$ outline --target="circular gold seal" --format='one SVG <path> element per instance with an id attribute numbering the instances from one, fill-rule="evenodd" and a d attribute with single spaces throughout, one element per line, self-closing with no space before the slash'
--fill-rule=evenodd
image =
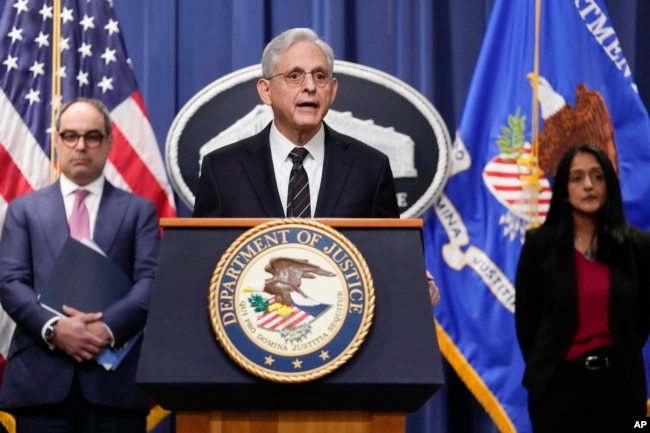
<path id="1" fill-rule="evenodd" d="M 289 218 L 275 220 L 251 228 L 234 241 L 220 259 L 213 273 L 210 287 L 209 308 L 212 325 L 219 343 L 233 360 L 246 371 L 266 380 L 287 383 L 307 382 L 329 374 L 347 362 L 363 343 L 372 323 L 374 308 L 374 290 L 372 278 L 364 258 L 357 249 L 345 236 L 328 226 L 314 220 Z"/>

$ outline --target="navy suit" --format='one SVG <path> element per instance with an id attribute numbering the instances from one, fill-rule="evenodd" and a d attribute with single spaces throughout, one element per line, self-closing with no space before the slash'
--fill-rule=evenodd
<path id="1" fill-rule="evenodd" d="M 275 218 L 285 216 L 276 184 L 269 141 L 270 123 L 264 130 L 253 136 L 216 150 L 205 156 L 203 160 L 193 213 L 193 217 L 244 217 Z M 325 125 L 325 153 L 322 179 L 316 208 L 313 213 L 314 218 L 398 218 L 399 214 L 392 174 L 387 156 L 375 149 L 351 137 L 338 133 Z"/>
<path id="2" fill-rule="evenodd" d="M 0 245 L 0 302 L 17 325 L 9 350 L 3 384 L 0 390 L 0 408 L 7 410 L 18 408 L 62 402 L 69 395 L 75 375 L 82 393 L 90 403 L 146 411 L 149 403 L 147 396 L 134 382 L 140 348 L 137 344 L 115 371 L 106 371 L 94 361 L 79 363 L 58 349 L 50 350 L 41 337 L 43 325 L 54 315 L 39 305 L 37 298 L 69 234 L 68 224 L 59 182 L 52 185 L 16 199 L 9 205 Z M 92 240 L 134 281 L 132 288 L 127 296 L 105 310 L 102 319 L 113 332 L 117 347 L 144 328 L 160 242 L 160 231 L 154 205 L 145 199 L 118 189 L 105 181 Z"/>

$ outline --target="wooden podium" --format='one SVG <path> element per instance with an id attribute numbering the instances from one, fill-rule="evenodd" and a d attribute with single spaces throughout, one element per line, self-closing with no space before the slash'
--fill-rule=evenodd
<path id="1" fill-rule="evenodd" d="M 443 385 L 442 369 L 426 281 L 420 219 L 322 219 L 317 221 L 336 229 L 354 244 L 366 261 L 374 282 L 375 310 L 372 326 L 359 350 L 341 367 L 320 379 L 305 383 L 280 383 L 263 380 L 245 371 L 230 358 L 217 341 L 210 320 L 208 301 L 210 282 L 217 263 L 235 240 L 248 229 L 271 220 L 263 219 L 214 219 L 180 218 L 160 220 L 164 233 L 136 380 L 163 408 L 176 412 L 176 433 L 402 433 L 405 429 L 405 414 L 416 410 Z"/>
<path id="2" fill-rule="evenodd" d="M 405 415 L 401 413 L 367 412 L 359 411 L 277 411 L 273 412 L 231 411 L 224 412 L 212 411 L 210 412 L 181 412 L 176 414 L 176 433 L 192 433 L 199 432 L 222 433 L 400 433 L 405 431 Z"/>

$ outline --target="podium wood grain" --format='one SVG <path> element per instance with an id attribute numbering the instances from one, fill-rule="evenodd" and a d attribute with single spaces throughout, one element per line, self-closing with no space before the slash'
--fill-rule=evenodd
<path id="1" fill-rule="evenodd" d="M 212 411 L 208 412 L 176 412 L 176 433 L 403 433 L 405 429 L 405 414 L 399 413 L 354 411 Z"/>

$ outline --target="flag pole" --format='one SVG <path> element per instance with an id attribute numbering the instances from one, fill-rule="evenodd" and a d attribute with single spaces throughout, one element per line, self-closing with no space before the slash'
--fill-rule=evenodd
<path id="1" fill-rule="evenodd" d="M 540 173 L 539 162 L 539 105 L 538 101 L 539 85 L 539 76 L 541 20 L 541 12 L 542 0 L 536 0 L 535 5 L 534 53 L 534 60 L 532 85 L 533 91 L 531 133 L 532 151 L 531 153 L 532 159 L 530 167 L 530 182 L 528 186 L 529 193 L 529 209 L 530 215 L 529 226 L 536 227 L 540 225 L 539 216 L 539 193 L 541 189 L 539 182 Z"/>
<path id="2" fill-rule="evenodd" d="M 60 16 L 61 8 L 61 0 L 53 0 L 53 18 L 52 41 L 52 47 L 51 51 L 52 57 L 52 71 L 51 75 L 52 79 L 51 104 L 50 144 L 50 183 L 54 182 L 58 177 L 58 165 L 56 160 L 55 145 L 55 139 L 56 133 L 55 122 L 61 100 L 61 78 L 60 74 L 61 68 L 61 52 L 60 48 L 61 26 L 61 20 Z"/>
<path id="3" fill-rule="evenodd" d="M 535 15 L 534 54 L 534 68 L 533 72 L 534 76 L 533 85 L 532 122 L 531 129 L 531 138 L 533 146 L 532 150 L 535 161 L 537 161 L 539 150 L 539 144 L 538 140 L 539 130 L 538 106 L 539 76 L 540 39 L 541 4 L 541 0 L 536 0 Z"/>

